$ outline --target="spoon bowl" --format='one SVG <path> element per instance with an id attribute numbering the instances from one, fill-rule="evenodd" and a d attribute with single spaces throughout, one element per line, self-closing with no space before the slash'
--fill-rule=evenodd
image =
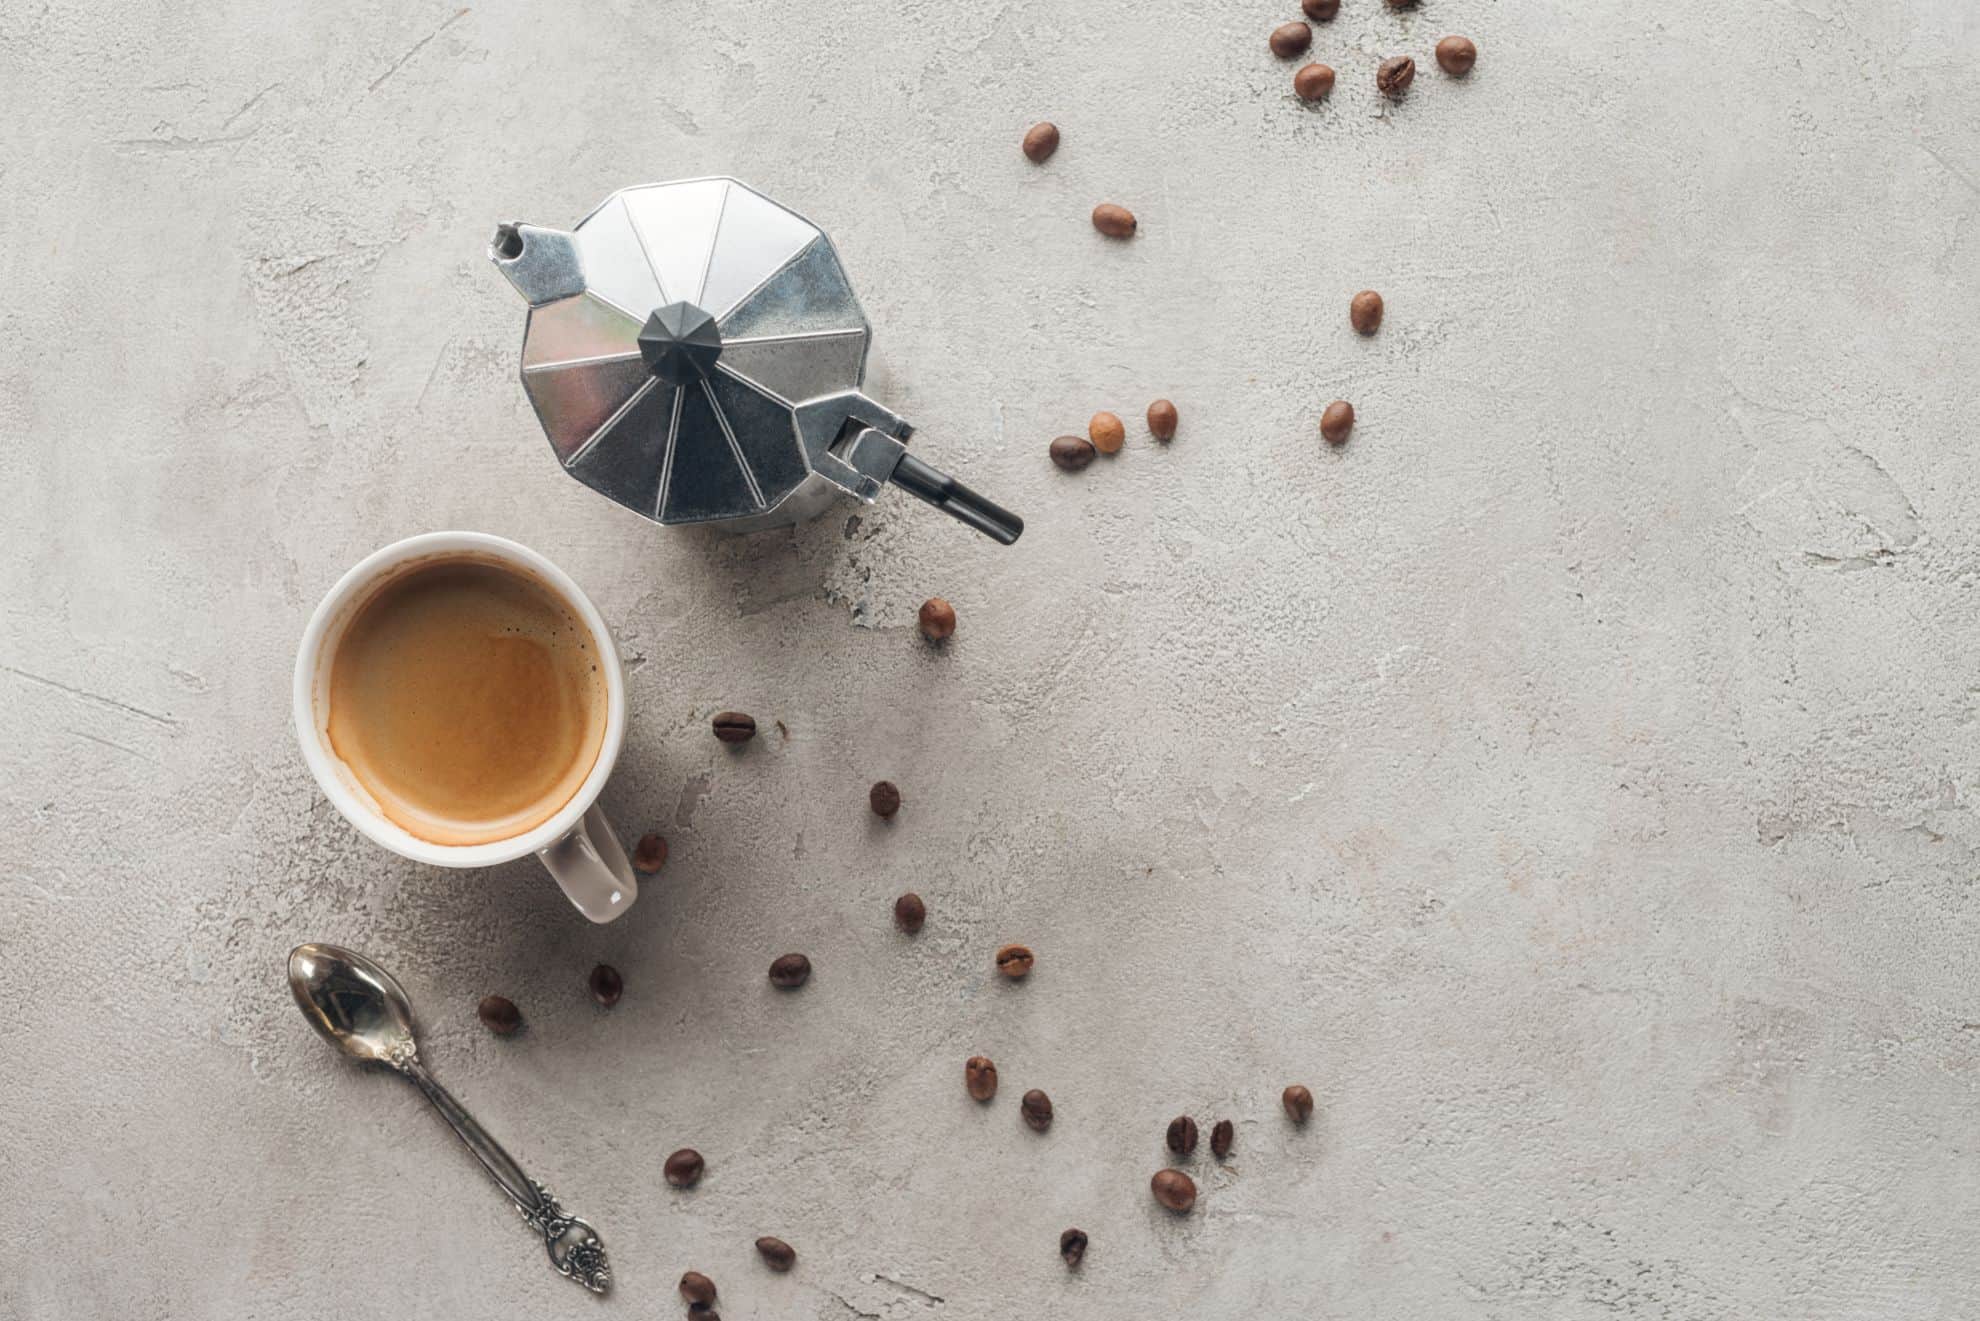
<path id="1" fill-rule="evenodd" d="M 287 964 L 291 991 L 305 1018 L 320 1035 L 349 1055 L 363 1060 L 392 1064 L 412 1046 L 415 1030 L 413 1014 L 407 994 L 389 973 L 362 955 L 333 945 L 307 942 L 292 950 Z"/>

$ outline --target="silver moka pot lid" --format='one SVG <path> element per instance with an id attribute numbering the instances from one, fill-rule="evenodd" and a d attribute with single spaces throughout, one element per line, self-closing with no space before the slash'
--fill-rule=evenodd
<path id="1" fill-rule="evenodd" d="M 890 481 L 1006 545 L 1020 536 L 1023 521 L 906 452 L 909 424 L 860 392 L 870 331 L 829 238 L 803 218 L 731 178 L 706 178 L 627 188 L 613 194 L 568 233 L 514 222 L 497 227 L 489 257 L 530 304 L 522 355 L 521 380 L 564 470 L 588 486 L 660 524 L 727 522 L 763 526 L 798 521 L 843 491 L 869 502 Z"/>

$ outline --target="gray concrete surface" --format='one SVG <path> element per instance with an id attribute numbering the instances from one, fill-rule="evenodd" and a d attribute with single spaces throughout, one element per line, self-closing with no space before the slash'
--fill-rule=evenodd
<path id="1" fill-rule="evenodd" d="M 715 1276 L 727 1318 L 1936 1318 L 1980 1315 L 1976 796 L 1980 208 L 1980 12 L 1965 0 L 1587 3 L 1433 0 L 1411 17 L 1352 0 L 1314 49 L 1342 72 L 1332 104 L 1303 109 L 1263 37 L 1296 6 L 1093 3 L 257 4 L 18 0 L 0 8 L 0 429 L 10 496 L 0 602 L 0 1194 L 12 1212 L 0 1314 L 12 1319 L 673 1315 L 684 1267 Z M 920 445 L 1029 516 L 1027 538 L 1003 552 L 904 501 L 745 541 L 661 533 L 558 475 L 514 378 L 521 309 L 480 253 L 495 219 L 568 223 L 621 183 L 729 171 L 797 204 L 835 234 L 878 330 L 872 385 L 922 426 Z M 511 534 L 560 559 L 614 621 L 632 669 L 629 749 L 605 800 L 626 834 L 664 830 L 674 857 L 625 922 L 590 928 L 530 863 L 452 875 L 386 857 L 328 810 L 291 744 L 288 666 L 307 611 L 344 566 L 388 539 L 443 526 Z M 406 1088 L 331 1057 L 288 1004 L 281 958 L 304 938 L 349 942 L 397 968 L 422 1008 L 437 1073 L 612 1245 L 621 1286 L 602 1306 L 553 1276 L 485 1179 Z M 1181 1220 L 1149 1201 L 1168 1117 L 1234 1118 L 1238 1148 Z M 1045 462 L 1049 436 L 1166 393 L 1184 429 L 1068 479 Z M 1394 50 L 1426 63 L 1407 105 L 1378 115 L 1371 67 Z M 913 634 L 914 607 L 932 592 L 956 601 L 962 630 L 941 654 Z M 705 726 L 725 706 L 786 728 L 731 756 Z M 1442 32 L 1470 32 L 1484 54 L 1462 86 L 1427 67 Z M 961 1061 L 981 1050 L 1001 1064 L 1006 1095 L 986 1110 L 964 1099 Z M 521 1002 L 530 1030 L 496 1041 L 472 1015 L 489 990 Z M 1138 240 L 1106 244 L 1084 218 L 1104 198 L 1140 213 Z M 1388 325 L 1364 343 L 1344 323 L 1349 293 L 1383 289 Z M 990 952 L 1020 938 L 1041 954 L 1029 984 L 997 985 Z M 795 947 L 819 970 L 795 997 L 765 986 L 769 958 Z M 1360 407 L 1353 443 L 1330 453 L 1314 428 L 1332 396 Z M 683 1143 L 709 1157 L 699 1190 L 668 1191 L 658 1166 Z M 1018 156 L 1021 130 L 1049 115 L 1066 142 L 1043 170 Z M 932 910 L 918 940 L 891 931 L 889 901 L 913 886 Z M 601 1012 L 583 986 L 600 958 L 625 970 L 624 1003 Z M 1048 1137 L 1021 1128 L 1015 1097 L 1035 1084 L 1058 1101 Z M 1275 1097 L 1297 1079 L 1321 1098 L 1309 1130 L 1290 1129 Z M 749 1247 L 764 1232 L 798 1246 L 799 1269 L 771 1277 Z M 880 775 L 908 797 L 891 829 L 863 807 Z M 1055 1253 L 1069 1224 L 1094 1240 L 1077 1275 Z"/>

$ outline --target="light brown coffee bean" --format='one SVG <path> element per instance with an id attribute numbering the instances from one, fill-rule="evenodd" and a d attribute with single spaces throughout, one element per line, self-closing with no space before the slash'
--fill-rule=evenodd
<path id="1" fill-rule="evenodd" d="M 1054 1115 L 1052 1103 L 1046 1093 L 1038 1089 L 1032 1089 L 1022 1095 L 1020 1110 L 1024 1123 L 1035 1132 L 1044 1132 L 1050 1128 Z"/>
<path id="2" fill-rule="evenodd" d="M 514 1034 L 523 1024 L 519 1008 L 510 999 L 497 995 L 489 995 L 482 998 L 477 1007 L 478 1017 L 486 1028 L 497 1035 L 506 1036 Z"/>
<path id="3" fill-rule="evenodd" d="M 899 810 L 902 804 L 902 797 L 898 787 L 890 781 L 883 780 L 873 784 L 869 791 L 869 805 L 872 812 L 883 819 L 892 818 Z"/>
<path id="4" fill-rule="evenodd" d="M 1152 435 L 1158 440 L 1166 442 L 1174 439 L 1179 423 L 1179 415 L 1175 404 L 1167 399 L 1158 399 L 1149 405 L 1146 414 L 1147 424 Z"/>
<path id="5" fill-rule="evenodd" d="M 788 953 L 774 960 L 769 970 L 769 979 L 773 985 L 781 989 L 795 989 L 804 985 L 811 973 L 811 965 L 809 959 L 801 953 Z"/>
<path id="6" fill-rule="evenodd" d="M 1050 458 L 1055 465 L 1064 471 L 1077 472 L 1089 466 L 1097 456 L 1097 450 L 1085 436 L 1063 435 L 1052 440 L 1049 450 Z"/>
<path id="7" fill-rule="evenodd" d="M 795 1264 L 797 1257 L 795 1250 L 786 1242 L 773 1236 L 763 1236 L 755 1240 L 755 1247 L 766 1264 L 773 1270 L 781 1273 L 789 1271 Z"/>
<path id="8" fill-rule="evenodd" d="M 754 738 L 756 731 L 756 723 L 752 716 L 738 712 L 726 711 L 717 713 L 711 720 L 713 731 L 718 740 L 730 744 L 739 744 Z"/>
<path id="9" fill-rule="evenodd" d="M 1347 440 L 1355 421 L 1355 413 L 1352 405 L 1344 401 L 1336 400 L 1328 405 L 1322 415 L 1320 429 L 1324 439 L 1330 444 L 1341 445 Z"/>
<path id="10" fill-rule="evenodd" d="M 632 861 L 636 869 L 645 874 L 657 873 L 664 865 L 668 854 L 668 845 L 664 837 L 656 833 L 648 833 L 640 838 L 634 849 Z"/>
<path id="11" fill-rule="evenodd" d="M 1069 1268 L 1077 1269 L 1081 1263 L 1089 1243 L 1089 1237 L 1084 1231 L 1077 1228 L 1069 1228 L 1061 1234 L 1059 1244 L 1061 1255 Z"/>
<path id="12" fill-rule="evenodd" d="M 1104 235 L 1115 239 L 1125 239 L 1133 236 L 1137 231 L 1138 223 L 1133 213 L 1124 207 L 1110 203 L 1102 203 L 1094 208 L 1091 218 L 1094 228 Z"/>
<path id="13" fill-rule="evenodd" d="M 999 948 L 995 955 L 995 963 L 998 971 L 1006 977 L 1014 980 L 1026 977 L 1033 967 L 1035 959 L 1032 951 L 1022 944 L 1009 944 Z"/>
<path id="14" fill-rule="evenodd" d="M 1271 52 L 1282 60 L 1292 58 L 1306 51 L 1311 46 L 1312 32 L 1308 24 L 1298 21 L 1290 21 L 1272 30 L 1268 42 Z"/>
<path id="15" fill-rule="evenodd" d="M 1379 66 L 1376 79 L 1378 90 L 1391 100 L 1399 100 L 1407 93 L 1415 77 L 1415 67 L 1413 59 L 1399 55 L 1386 60 Z"/>
<path id="16" fill-rule="evenodd" d="M 917 893 L 909 892 L 903 894 L 895 901 L 893 912 L 896 925 L 904 932 L 911 934 L 919 932 L 924 924 L 926 916 L 926 905 Z"/>
<path id="17" fill-rule="evenodd" d="M 1234 1138 L 1234 1123 L 1226 1118 L 1217 1122 L 1213 1129 L 1210 1144 L 1212 1154 L 1219 1160 L 1226 1158 L 1232 1149 Z"/>
<path id="18" fill-rule="evenodd" d="M 1151 1181 L 1151 1190 L 1156 1200 L 1169 1211 L 1180 1213 L 1188 1212 L 1193 1206 L 1197 1195 L 1196 1186 L 1191 1178 L 1180 1170 L 1172 1168 L 1165 1168 L 1156 1172 Z"/>
<path id="19" fill-rule="evenodd" d="M 940 643 L 954 634 L 957 624 L 957 613 L 949 601 L 939 597 L 931 597 L 922 604 L 918 613 L 918 625 L 922 634 L 929 642 Z"/>
<path id="20" fill-rule="evenodd" d="M 1111 412 L 1102 411 L 1094 414 L 1089 423 L 1089 440 L 1099 452 L 1107 454 L 1117 453 L 1124 445 L 1125 429 L 1120 418 Z"/>
<path id="21" fill-rule="evenodd" d="M 1365 336 L 1372 336 L 1380 329 L 1385 307 L 1383 298 L 1377 291 L 1363 289 L 1352 297 L 1350 307 L 1350 321 L 1356 331 Z"/>
<path id="22" fill-rule="evenodd" d="M 1314 1107 L 1314 1099 L 1310 1090 L 1304 1085 L 1294 1084 L 1286 1088 L 1282 1095 L 1282 1104 L 1288 1116 L 1296 1123 L 1304 1124 L 1311 1117 Z"/>
<path id="23" fill-rule="evenodd" d="M 1166 1144 L 1173 1153 L 1186 1156 L 1192 1153 L 1197 1146 L 1199 1134 L 1196 1122 L 1188 1116 L 1180 1116 L 1170 1122 L 1166 1134 Z"/>
<path id="24" fill-rule="evenodd" d="M 986 1102 L 994 1098 L 998 1088 L 998 1074 L 995 1064 L 985 1056 L 971 1056 L 965 1063 L 965 1076 L 966 1088 L 971 1098 L 979 1102 Z"/>
<path id="25" fill-rule="evenodd" d="M 674 1152 L 667 1157 L 663 1166 L 663 1174 L 667 1183 L 676 1188 L 690 1188 L 700 1181 L 705 1168 L 703 1157 L 693 1149 L 684 1148 Z"/>
<path id="26" fill-rule="evenodd" d="M 715 1284 L 709 1277 L 699 1272 L 690 1270 L 684 1273 L 680 1281 L 679 1288 L 683 1298 L 693 1307 L 704 1308 L 712 1304 L 716 1299 L 717 1291 Z"/>
<path id="27" fill-rule="evenodd" d="M 1317 22 L 1329 22 L 1337 16 L 1340 6 L 1340 0 L 1302 0 L 1302 9 L 1308 18 Z"/>
<path id="28" fill-rule="evenodd" d="M 1336 78 L 1335 71 L 1328 65 L 1316 62 L 1307 64 L 1296 72 L 1293 82 L 1295 94 L 1305 101 L 1316 102 L 1326 99 L 1334 88 Z"/>
<path id="29" fill-rule="evenodd" d="M 1477 57 L 1477 50 L 1473 41 L 1465 36 L 1452 35 L 1441 38 L 1435 49 L 1436 60 L 1443 71 L 1454 77 L 1464 77 L 1473 70 Z"/>
<path id="30" fill-rule="evenodd" d="M 1060 144 L 1060 132 L 1055 125 L 1048 121 L 1035 124 L 1025 133 L 1022 142 L 1022 152 L 1032 163 L 1042 163 L 1054 154 Z"/>
<path id="31" fill-rule="evenodd" d="M 588 979 L 589 990 L 596 1002 L 602 1006 L 609 1007 L 618 1003 L 623 993 L 624 985 L 622 975 L 612 966 L 601 963 L 595 966 Z"/>

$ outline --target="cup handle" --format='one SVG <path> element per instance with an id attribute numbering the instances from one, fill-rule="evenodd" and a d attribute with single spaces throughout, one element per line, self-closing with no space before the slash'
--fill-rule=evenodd
<path id="1" fill-rule="evenodd" d="M 601 807 L 594 803 L 570 832 L 537 855 L 578 911 L 594 923 L 608 923 L 622 915 L 635 901 L 639 888 L 625 851 Z"/>

